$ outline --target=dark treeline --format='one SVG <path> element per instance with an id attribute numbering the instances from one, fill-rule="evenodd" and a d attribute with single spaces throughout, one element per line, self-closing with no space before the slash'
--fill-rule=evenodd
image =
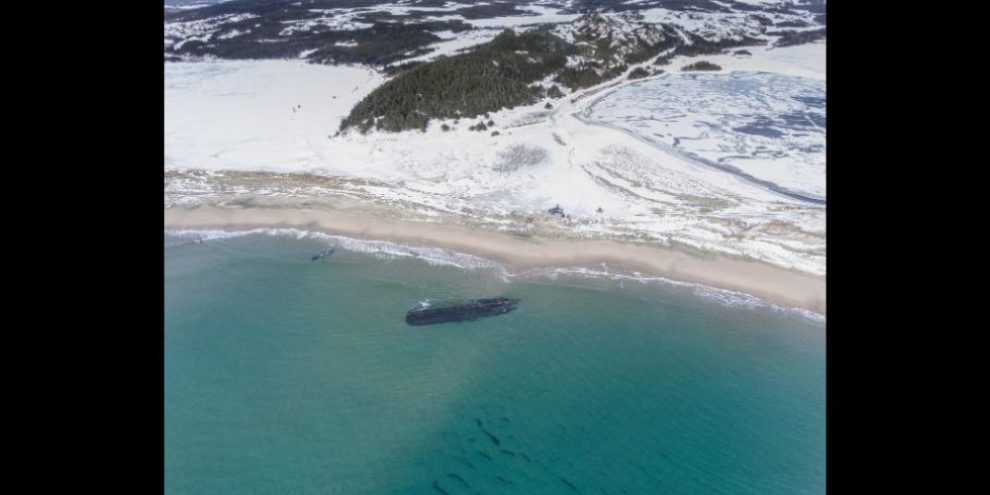
<path id="1" fill-rule="evenodd" d="M 658 57 L 654 62 L 655 65 L 669 65 L 675 56 L 683 56 L 690 57 L 702 55 L 709 55 L 722 53 L 731 48 L 749 46 L 758 46 L 765 45 L 766 41 L 758 38 L 744 37 L 740 40 L 728 39 L 724 39 L 716 41 L 710 41 L 697 35 L 690 33 L 685 33 L 691 40 L 693 44 L 687 45 L 678 37 L 671 37 L 675 42 L 675 49 L 670 53 Z"/>
<path id="2" fill-rule="evenodd" d="M 355 106 L 341 125 L 342 130 L 355 127 L 364 132 L 372 128 L 389 131 L 399 131 L 407 129 L 425 129 L 430 118 L 468 118 L 507 107 L 533 103 L 544 93 L 544 89 L 532 84 L 564 67 L 568 55 L 576 52 L 574 47 L 545 30 L 530 31 L 519 35 L 507 29 L 491 41 L 467 53 L 446 57 L 405 70 L 371 93 Z"/>
<path id="3" fill-rule="evenodd" d="M 624 64 L 610 67 L 596 61 L 587 61 L 582 63 L 576 67 L 568 67 L 561 70 L 555 78 L 556 81 L 572 89 L 578 89 L 593 86 L 605 81 L 619 76 L 627 70 L 628 66 Z"/>
<path id="4" fill-rule="evenodd" d="M 685 71 L 717 71 L 722 69 L 719 65 L 706 61 L 699 61 L 692 64 L 685 66 L 680 70 Z"/>
<path id="5" fill-rule="evenodd" d="M 385 74 L 389 76 L 393 76 L 401 72 L 423 64 L 425 62 L 418 60 L 397 64 L 391 64 L 383 66 L 382 70 Z"/>
<path id="6" fill-rule="evenodd" d="M 225 15 L 250 14 L 267 18 L 279 17 L 285 20 L 306 18 L 311 15 L 313 10 L 340 9 L 364 9 L 368 11 L 367 23 L 376 20 L 396 20 L 404 22 L 417 21 L 429 17 L 448 15 L 458 15 L 466 19 L 474 19 L 501 16 L 522 15 L 524 12 L 518 8 L 517 2 L 506 0 L 490 2 L 484 5 L 474 5 L 472 0 L 462 0 L 458 2 L 462 7 L 451 10 L 439 9 L 448 5 L 448 0 L 426 1 L 422 0 L 406 4 L 423 9 L 397 14 L 373 10 L 377 7 L 393 6 L 396 0 L 308 0 L 304 2 L 297 0 L 232 0 L 195 9 L 166 10 L 164 18 L 168 22 L 181 22 L 214 18 Z"/>
<path id="7" fill-rule="evenodd" d="M 650 73 L 641 67 L 637 67 L 637 68 L 630 72 L 627 79 L 636 79 L 648 76 Z"/>
<path id="8" fill-rule="evenodd" d="M 602 12 L 618 12 L 663 7 L 671 10 L 705 12 L 730 12 L 730 8 L 710 0 L 644 0 L 633 3 L 620 3 L 613 0 L 574 0 L 569 7 L 564 8 L 562 12 L 575 13 Z M 746 3 L 741 5 L 748 7 Z"/>
<path id="9" fill-rule="evenodd" d="M 622 45 L 615 43 L 611 36 L 599 39 L 594 31 L 587 33 L 578 33 L 575 37 L 577 42 L 582 43 L 586 59 L 575 66 L 562 69 L 554 80 L 573 90 L 593 86 L 622 75 L 630 65 L 646 61 L 660 53 L 676 47 L 682 42 L 674 29 L 665 25 L 658 25 L 658 29 L 663 31 L 657 42 L 650 42 L 638 36 L 633 42 Z M 581 19 L 586 23 L 597 23 L 602 24 L 606 21 L 596 14 L 591 14 Z"/>
<path id="10" fill-rule="evenodd" d="M 781 47 L 808 43 L 826 38 L 826 28 L 803 31 L 784 31 L 766 34 L 780 35 L 780 37 L 775 45 Z"/>
<path id="11" fill-rule="evenodd" d="M 328 64 L 355 63 L 371 65 L 385 65 L 401 59 L 430 52 L 427 45 L 440 41 L 440 37 L 435 35 L 434 31 L 446 31 L 459 32 L 470 30 L 471 26 L 461 21 L 432 21 L 409 24 L 394 22 L 378 22 L 367 28 L 348 30 L 333 30 L 325 26 L 318 26 L 284 35 L 279 34 L 288 26 L 282 24 L 275 15 L 262 19 L 249 19 L 224 24 L 206 41 L 195 40 L 186 42 L 179 48 L 166 48 L 164 55 L 174 57 L 182 55 L 199 57 L 209 55 L 226 59 L 250 59 L 295 58 L 304 50 L 316 50 L 305 57 L 311 62 Z"/>
<path id="12" fill-rule="evenodd" d="M 515 0 L 497 0 L 478 6 L 470 0 L 458 0 L 460 7 L 452 10 L 431 10 L 435 7 L 448 7 L 447 0 L 419 0 L 407 4 L 424 9 L 397 13 L 378 9 L 393 4 L 394 0 L 309 0 L 302 2 L 295 0 L 232 0 L 195 9 L 165 10 L 166 23 L 213 20 L 217 30 L 207 40 L 193 40 L 180 44 L 179 48 L 165 47 L 165 60 L 179 60 L 185 57 L 211 56 L 226 59 L 254 59 L 295 58 L 305 51 L 311 51 L 306 57 L 310 62 L 326 64 L 361 64 L 384 66 L 402 59 L 429 53 L 427 46 L 441 40 L 435 33 L 446 31 L 459 32 L 472 29 L 471 25 L 459 19 L 435 20 L 441 16 L 460 16 L 463 20 L 525 14 Z M 325 17 L 324 9 L 356 9 L 353 21 L 371 26 L 354 29 L 337 29 L 318 23 L 283 36 L 281 32 L 293 24 Z M 245 19 L 231 20 L 229 16 L 250 16 Z"/>
<path id="13" fill-rule="evenodd" d="M 743 36 L 741 40 L 728 39 L 724 39 L 716 41 L 710 41 L 700 36 L 690 33 L 686 33 L 692 41 L 691 45 L 681 44 L 677 47 L 676 54 L 686 56 L 710 55 L 721 53 L 730 48 L 749 46 L 758 46 L 765 45 L 767 41 L 757 38 L 747 37 Z"/>
<path id="14" fill-rule="evenodd" d="M 532 104 L 545 97 L 560 98 L 564 93 L 556 86 L 546 88 L 537 83 L 548 78 L 563 87 L 575 90 L 592 86 L 620 77 L 633 65 L 655 58 L 655 65 L 668 65 L 674 56 L 690 57 L 731 52 L 736 47 L 765 45 L 768 40 L 747 36 L 737 39 L 723 39 L 712 41 L 669 25 L 655 25 L 656 31 L 619 42 L 609 30 L 608 22 L 593 12 L 574 21 L 584 26 L 575 32 L 574 44 L 557 37 L 548 26 L 518 34 L 508 28 L 489 43 L 479 45 L 464 53 L 427 62 L 385 65 L 384 71 L 394 77 L 360 101 L 341 123 L 341 131 L 356 127 L 361 133 L 369 130 L 400 131 L 410 129 L 425 129 L 432 118 L 453 119 L 470 118 L 504 108 Z M 778 31 L 765 34 L 779 36 L 778 46 L 803 43 L 825 36 L 823 29 L 814 31 Z M 720 70 L 720 66 L 703 61 L 682 67 L 684 71 Z M 628 74 L 631 79 L 651 76 L 647 69 L 639 68 Z M 490 124 L 479 123 L 469 128 L 483 132 Z M 311 58 L 329 55 L 321 51 L 312 54 Z M 736 49 L 737 54 L 749 53 Z"/>
<path id="15" fill-rule="evenodd" d="M 788 20 L 779 22 L 775 24 L 775 27 L 805 28 L 811 25 L 803 20 L 797 19 L 792 20 Z"/>

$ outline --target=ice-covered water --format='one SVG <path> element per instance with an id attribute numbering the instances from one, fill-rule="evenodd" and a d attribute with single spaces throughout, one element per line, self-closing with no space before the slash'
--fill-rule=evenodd
<path id="1" fill-rule="evenodd" d="M 822 201 L 826 195 L 826 97 L 824 80 L 761 72 L 733 72 L 726 74 L 675 74 L 626 86 L 601 98 L 589 106 L 584 116 L 591 122 L 618 128 L 659 146 L 706 164 L 741 173 L 758 181 L 766 181 L 779 189 Z"/>

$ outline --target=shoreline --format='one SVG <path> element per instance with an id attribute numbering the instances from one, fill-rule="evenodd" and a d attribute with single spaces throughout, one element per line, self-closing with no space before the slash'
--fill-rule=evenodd
<path id="1" fill-rule="evenodd" d="M 164 210 L 164 229 L 210 229 L 233 230 L 264 228 L 291 228 L 314 231 L 366 240 L 377 240 L 444 248 L 473 255 L 494 261 L 516 270 L 563 267 L 585 267 L 604 263 L 644 274 L 744 293 L 778 305 L 798 308 L 826 315 L 826 278 L 757 261 L 731 258 L 715 253 L 691 253 L 662 245 L 602 239 L 556 239 L 535 234 L 530 237 L 519 237 L 512 234 L 448 223 L 424 222 L 398 218 L 387 218 L 362 211 L 255 207 L 233 208 L 202 206 L 194 208 L 172 207 Z"/>

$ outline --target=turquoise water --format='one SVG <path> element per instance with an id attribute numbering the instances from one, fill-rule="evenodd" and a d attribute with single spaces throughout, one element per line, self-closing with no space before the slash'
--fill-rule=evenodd
<path id="1" fill-rule="evenodd" d="M 312 262 L 309 257 L 327 246 L 326 240 L 256 235 L 194 243 L 167 234 L 165 254 L 165 481 L 168 494 L 336 493 L 357 494 L 458 494 L 462 493 L 581 494 L 661 493 L 790 494 L 825 492 L 825 325 L 782 312 L 732 307 L 698 297 L 681 288 L 627 281 L 535 277 L 508 282 L 495 268 L 467 270 L 404 257 L 390 258 L 340 249 L 324 261 Z M 515 312 L 474 322 L 407 327 L 403 313 L 423 301 L 506 294 L 523 300 Z"/>

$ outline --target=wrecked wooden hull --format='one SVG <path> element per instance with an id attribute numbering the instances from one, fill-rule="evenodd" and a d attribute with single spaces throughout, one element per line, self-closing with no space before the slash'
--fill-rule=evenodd
<path id="1" fill-rule="evenodd" d="M 410 325 L 422 325 L 460 321 L 470 321 L 480 317 L 500 315 L 514 310 L 521 299 L 499 297 L 501 298 L 476 299 L 457 304 L 438 307 L 417 308 L 406 313 L 406 322 Z"/>

